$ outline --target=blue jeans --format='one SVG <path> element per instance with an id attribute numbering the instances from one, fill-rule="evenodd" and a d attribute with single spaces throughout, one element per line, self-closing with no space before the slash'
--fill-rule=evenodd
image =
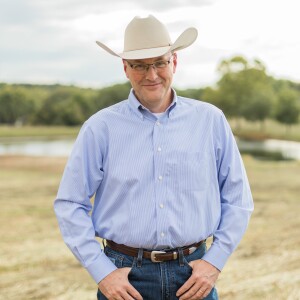
<path id="1" fill-rule="evenodd" d="M 192 273 L 192 269 L 188 263 L 193 260 L 200 259 L 204 254 L 206 250 L 206 244 L 204 243 L 192 254 L 185 256 L 184 255 L 182 260 L 175 260 L 157 263 L 153 263 L 150 259 L 143 258 L 139 264 L 136 257 L 132 257 L 113 250 L 107 247 L 105 249 L 106 254 L 116 266 L 117 268 L 128 267 L 132 268 L 128 276 L 129 281 L 142 296 L 144 300 L 173 300 L 177 299 L 176 294 L 177 290 L 188 280 Z M 218 300 L 217 290 L 213 288 L 209 295 L 204 299 L 209 300 Z M 108 299 L 98 290 L 97 297 L 98 300 Z"/>

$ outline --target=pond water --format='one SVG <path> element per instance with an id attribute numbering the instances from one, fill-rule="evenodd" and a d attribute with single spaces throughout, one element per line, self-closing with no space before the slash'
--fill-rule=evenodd
<path id="1" fill-rule="evenodd" d="M 16 139 L 12 140 L 7 140 L 0 142 L 0 155 L 16 155 L 39 156 L 68 156 L 71 152 L 74 143 L 73 139 L 56 140 L 38 139 L 40 140 L 32 139 L 34 140 L 26 139 Z"/>
<path id="2" fill-rule="evenodd" d="M 242 153 L 248 153 L 260 158 L 265 159 L 269 159 L 267 158 L 278 160 L 300 160 L 300 142 L 287 141 L 270 139 L 263 141 L 249 141 L 241 140 L 237 139 L 237 143 L 239 148 Z"/>
<path id="3" fill-rule="evenodd" d="M 8 139 L 6 140 L 0 141 L 0 155 L 17 155 L 40 156 L 68 156 L 71 152 L 74 143 L 73 139 L 52 140 L 42 139 L 14 139 L 12 140 Z M 300 142 L 285 141 L 277 140 L 255 141 L 246 141 L 237 139 L 237 141 L 239 148 L 242 153 L 249 153 L 262 159 L 273 159 L 277 160 L 284 159 L 289 159 L 300 160 Z"/>

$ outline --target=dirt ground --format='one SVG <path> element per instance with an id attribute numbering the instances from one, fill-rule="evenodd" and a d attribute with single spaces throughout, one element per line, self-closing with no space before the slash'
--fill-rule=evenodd
<path id="1" fill-rule="evenodd" d="M 78 263 L 63 243 L 53 211 L 53 202 L 66 160 L 65 158 L 51 158 L 0 156 L 0 268 L 0 300 L 17 299 L 55 299 L 59 300 L 78 299 L 82 300 L 96 299 L 96 285 L 86 272 Z M 300 162 L 276 162 L 258 161 L 248 157 L 243 157 L 251 185 L 255 202 L 255 210 L 249 228 L 240 245 L 225 267 L 217 283 L 220 299 L 240 300 L 265 299 L 275 300 L 280 299 L 295 300 L 300 299 L 300 193 Z"/>

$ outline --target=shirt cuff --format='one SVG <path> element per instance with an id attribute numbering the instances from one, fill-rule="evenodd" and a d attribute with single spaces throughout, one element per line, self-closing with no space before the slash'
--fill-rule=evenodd
<path id="1" fill-rule="evenodd" d="M 230 253 L 227 253 L 221 248 L 216 244 L 212 244 L 211 246 L 202 258 L 204 260 L 216 267 L 217 269 L 221 271 L 222 270 L 230 255 Z"/>
<path id="2" fill-rule="evenodd" d="M 111 262 L 111 261 L 103 252 L 92 264 L 86 267 L 87 270 L 97 284 L 108 275 L 112 272 L 118 268 Z"/>

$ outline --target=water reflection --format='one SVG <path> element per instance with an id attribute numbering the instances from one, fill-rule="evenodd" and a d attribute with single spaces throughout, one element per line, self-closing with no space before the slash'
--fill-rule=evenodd
<path id="1" fill-rule="evenodd" d="M 74 139 L 58 140 L 36 140 L 20 139 L 16 139 L 11 141 L 0 142 L 0 155 L 6 155 L 4 154 L 15 155 L 40 156 L 69 156 L 74 143 Z"/>
<path id="2" fill-rule="evenodd" d="M 277 160 L 300 160 L 300 143 L 291 141 L 275 140 L 271 139 L 263 141 L 248 141 L 237 139 L 237 143 L 239 148 L 242 153 L 247 153 L 251 154 L 260 158 L 267 158 Z"/>
<path id="3" fill-rule="evenodd" d="M 40 156 L 68 156 L 71 152 L 74 143 L 74 139 L 54 140 L 43 140 L 15 139 L 11 140 L 9 139 L 4 141 L 0 141 L 0 155 L 17 155 Z M 293 159 L 300 160 L 300 143 L 298 142 L 276 140 L 256 141 L 248 141 L 237 139 L 237 141 L 239 148 L 242 153 L 249 153 L 260 158 L 265 158 L 278 160 L 283 159 Z"/>

